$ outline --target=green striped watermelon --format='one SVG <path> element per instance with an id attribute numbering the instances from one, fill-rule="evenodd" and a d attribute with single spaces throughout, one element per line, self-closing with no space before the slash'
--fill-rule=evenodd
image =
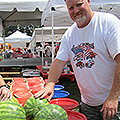
<path id="1" fill-rule="evenodd" d="M 61 106 L 53 104 L 48 104 L 50 105 L 45 106 L 35 115 L 34 120 L 68 120 L 68 116 L 67 113 Z"/>
<path id="2" fill-rule="evenodd" d="M 24 108 L 26 113 L 26 117 L 29 119 L 35 118 L 34 117 L 37 113 L 38 112 L 45 106 L 50 104 L 49 103 L 47 100 L 48 99 L 44 99 L 46 98 L 40 100 L 40 98 L 37 98 L 37 99 L 33 96 L 29 98 L 24 105 Z"/>
<path id="3" fill-rule="evenodd" d="M 13 95 L 11 100 L 19 104 L 19 102 Z"/>
<path id="4" fill-rule="evenodd" d="M 15 102 L 19 104 L 19 102 L 13 95 L 11 100 L 9 99 L 6 101 L 11 101 Z M 1 99 L 0 97 L 0 102 L 2 102 Z"/>
<path id="5" fill-rule="evenodd" d="M 9 101 L 4 101 L 0 102 L 0 120 L 26 120 L 26 114 L 24 108 L 18 103 L 13 101 L 7 100 Z"/>

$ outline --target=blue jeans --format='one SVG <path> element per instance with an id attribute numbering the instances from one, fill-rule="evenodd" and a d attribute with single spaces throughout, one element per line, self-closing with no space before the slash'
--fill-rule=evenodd
<path id="1" fill-rule="evenodd" d="M 83 114 L 87 117 L 87 120 L 104 120 L 103 117 L 103 112 L 100 112 L 100 110 L 101 110 L 103 105 L 97 106 L 90 106 L 82 102 L 81 103 L 79 108 L 79 112 Z M 109 120 L 119 120 L 118 116 L 116 115 L 111 119 Z"/>

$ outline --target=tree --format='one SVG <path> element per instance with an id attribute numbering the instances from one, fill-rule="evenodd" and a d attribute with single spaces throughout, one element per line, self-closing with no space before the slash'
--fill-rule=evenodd
<path id="1" fill-rule="evenodd" d="M 33 24 L 32 24 L 28 26 L 23 26 L 19 24 L 17 26 L 13 26 L 5 27 L 5 37 L 7 37 L 13 33 L 17 30 L 23 33 L 26 33 L 26 35 L 32 36 L 34 27 Z"/>

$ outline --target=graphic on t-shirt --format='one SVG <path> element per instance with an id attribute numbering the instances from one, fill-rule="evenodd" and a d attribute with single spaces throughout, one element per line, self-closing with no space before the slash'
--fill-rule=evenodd
<path id="1" fill-rule="evenodd" d="M 94 43 L 90 44 L 91 43 L 83 43 L 79 45 L 75 47 L 75 46 L 74 44 L 72 50 L 71 48 L 72 51 L 75 55 L 73 58 L 74 61 L 77 61 L 76 66 L 81 68 L 82 70 L 83 67 L 90 68 L 95 64 L 94 58 L 98 55 L 94 52 L 93 51 L 94 47 Z"/>

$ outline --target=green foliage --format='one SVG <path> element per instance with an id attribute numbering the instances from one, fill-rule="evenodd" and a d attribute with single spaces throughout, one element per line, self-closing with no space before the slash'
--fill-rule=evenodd
<path id="1" fill-rule="evenodd" d="M 17 30 L 17 26 L 8 26 L 10 27 L 5 27 L 5 37 L 7 37 L 13 33 Z"/>
<path id="2" fill-rule="evenodd" d="M 13 33 L 17 30 L 23 33 L 25 33 L 30 36 L 32 36 L 34 27 L 32 24 L 28 26 L 22 26 L 19 24 L 16 26 L 11 26 L 5 27 L 5 37 L 7 37 Z"/>

